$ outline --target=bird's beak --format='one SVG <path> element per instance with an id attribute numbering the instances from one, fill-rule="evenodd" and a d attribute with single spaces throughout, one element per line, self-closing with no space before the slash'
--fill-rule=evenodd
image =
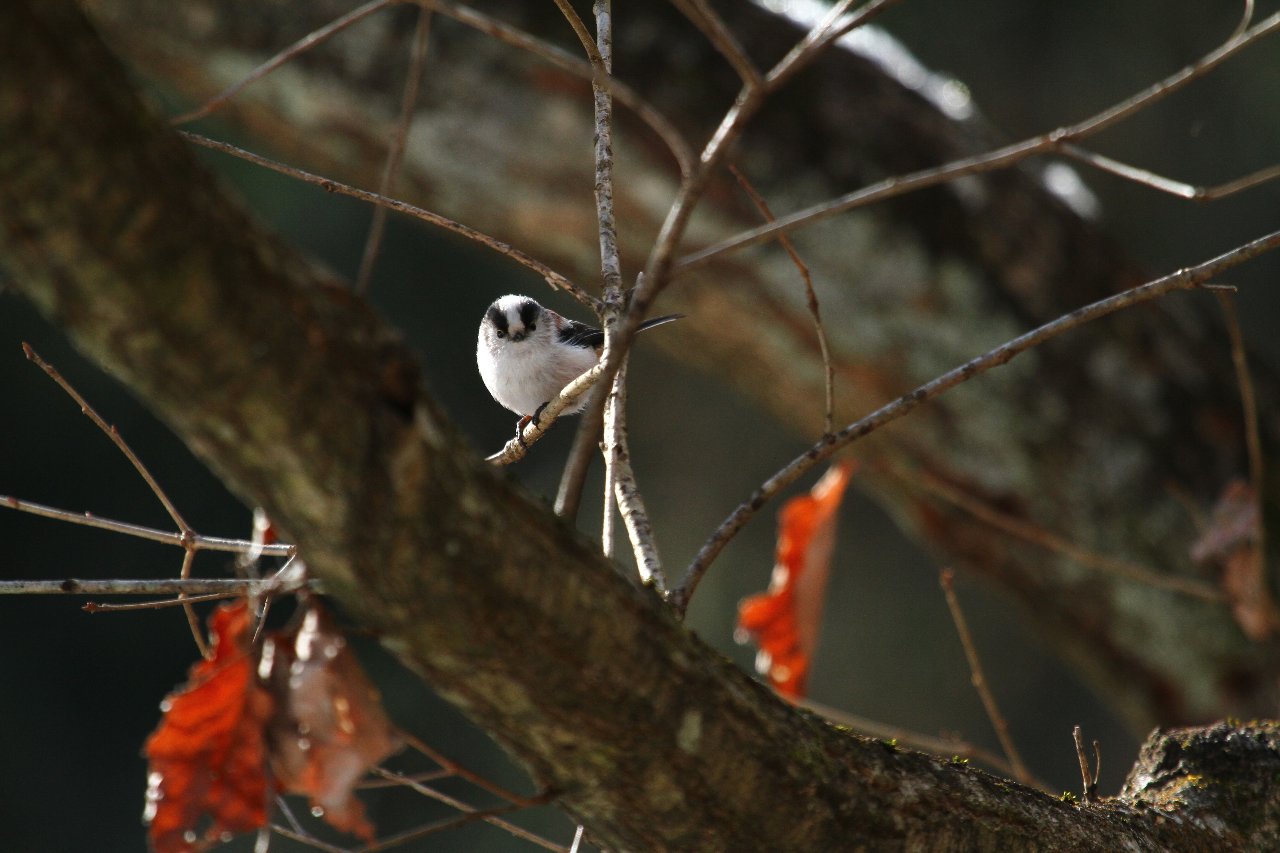
<path id="1" fill-rule="evenodd" d="M 514 342 L 518 342 L 524 340 L 527 335 L 523 332 L 515 332 L 510 335 L 510 339 Z"/>

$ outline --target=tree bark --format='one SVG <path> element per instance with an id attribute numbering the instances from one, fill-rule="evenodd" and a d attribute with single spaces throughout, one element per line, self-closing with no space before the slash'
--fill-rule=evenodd
<path id="1" fill-rule="evenodd" d="M 1050 850 L 1074 849 L 1239 850 L 1275 847 L 1276 732 L 1268 725 L 1183 734 L 1180 747 L 1151 745 L 1147 769 L 1136 771 L 1124 800 L 1088 808 L 1065 803 L 969 768 L 844 733 L 782 702 L 688 633 L 649 590 L 629 584 L 586 543 L 511 487 L 467 447 L 417 382 L 413 358 L 362 302 L 266 235 L 220 193 L 180 140 L 136 99 L 122 70 L 71 2 L 17 0 L 0 7 L 0 73 L 10 83 L 0 94 L 0 246 L 13 283 L 91 355 L 138 393 L 246 500 L 263 506 L 295 541 L 333 596 L 398 655 L 505 744 L 606 847 L 619 850 L 848 849 L 854 848 Z M 1153 790 L 1174 791 L 1175 777 L 1217 798 L 1178 797 L 1143 807 Z"/>
<path id="2" fill-rule="evenodd" d="M 1100 322 L 949 394 L 854 448 L 868 462 L 859 481 L 943 561 L 984 576 L 1014 595 L 1051 640 L 1137 728 L 1271 713 L 1280 698 L 1276 644 L 1248 640 L 1223 601 L 1207 601 L 1106 573 L 1007 533 L 921 484 L 939 482 L 974 505 L 1105 556 L 1139 563 L 1179 578 L 1217 580 L 1215 568 L 1194 567 L 1188 554 L 1196 532 L 1177 493 L 1207 512 L 1231 480 L 1247 473 L 1240 408 L 1225 342 L 1212 319 L 1180 298 Z M 1036 174 L 1020 168 L 978 176 L 803 230 L 795 238 L 815 277 L 834 351 L 840 419 L 846 423 L 1023 330 L 1143 280 L 1143 276 L 1107 238 L 1046 191 Z M 432 49 L 430 82 L 406 158 L 402 196 L 510 241 L 587 282 L 597 265 L 589 190 L 589 84 L 453 24 L 441 22 Z M 769 106 L 734 155 L 780 213 L 889 175 L 935 165 L 993 145 L 979 122 L 956 123 L 860 55 L 834 50 Z M 795 270 L 779 252 L 733 253 L 681 277 L 667 298 L 672 309 L 716 321 L 684 323 L 657 341 L 751 396 L 811 440 L 821 431 L 822 366 Z M 244 91 L 223 113 L 291 162 L 368 187 L 376 186 L 386 131 L 392 121 L 411 25 L 399 12 L 384 12 Z M 120 49 L 163 85 L 197 101 L 209 96 L 297 37 L 348 10 L 341 2 L 316 2 L 278 17 L 255 3 L 101 0 L 94 10 Z M 618 17 L 616 70 L 698 143 L 736 94 L 737 80 L 702 37 L 665 4 L 641 4 Z M 663 217 L 674 182 L 673 162 L 653 133 L 625 120 L 617 151 L 624 265 L 637 269 Z M 725 11 L 750 56 L 776 58 L 800 35 L 793 26 L 746 3 Z M 759 223 L 754 212 L 723 182 L 714 186 L 689 243 L 706 243 Z M 485 7 L 555 42 L 569 32 L 551 6 L 506 3 Z M 1255 379 L 1264 402 L 1276 399 L 1276 376 L 1255 364 Z M 1271 414 L 1261 423 L 1266 446 L 1276 447 L 1280 422 Z M 1268 507 L 1275 506 L 1275 477 L 1268 477 Z"/>

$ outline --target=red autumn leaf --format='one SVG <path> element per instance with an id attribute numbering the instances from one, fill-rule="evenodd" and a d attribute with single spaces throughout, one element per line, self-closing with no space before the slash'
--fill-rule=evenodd
<path id="1" fill-rule="evenodd" d="M 352 789 L 368 770 L 402 746 L 381 706 L 378 693 L 363 672 L 357 660 L 320 605 L 313 602 L 307 606 L 295 631 L 277 633 L 264 643 L 262 668 L 279 707 L 270 729 L 270 762 L 282 790 L 308 795 L 313 807 L 321 809 L 328 824 L 372 843 L 373 829 Z"/>
<path id="2" fill-rule="evenodd" d="M 737 638 L 744 643 L 748 637 L 758 645 L 757 668 L 781 694 L 796 698 L 804 696 L 810 663 L 816 649 L 835 539 L 837 511 L 854 467 L 849 461 L 832 466 L 808 494 L 791 499 L 780 511 L 775 563 L 768 591 L 744 599 L 739 605 Z"/>
<path id="3" fill-rule="evenodd" d="M 1243 480 L 1235 480 L 1226 487 L 1214 508 L 1209 524 L 1191 548 L 1191 556 L 1196 562 L 1219 566 L 1222 573 L 1221 584 L 1237 622 L 1248 638 L 1257 641 L 1264 640 L 1280 629 L 1280 616 L 1266 581 L 1263 557 L 1260 546 L 1261 532 L 1256 490 Z"/>
<path id="4" fill-rule="evenodd" d="M 159 853 L 184 853 L 208 846 L 225 833 L 249 831 L 265 825 L 272 787 L 267 777 L 264 726 L 274 707 L 270 695 L 259 685 L 250 648 L 248 607 L 243 602 L 218 608 L 210 619 L 214 657 L 194 664 L 186 686 L 162 702 L 165 717 L 147 741 L 144 751 L 150 763 L 145 816 L 153 849 Z M 197 829 L 206 823 L 202 836 Z"/>

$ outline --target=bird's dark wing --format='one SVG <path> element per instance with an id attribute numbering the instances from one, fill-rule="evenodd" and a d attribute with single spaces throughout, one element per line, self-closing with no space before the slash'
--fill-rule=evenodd
<path id="1" fill-rule="evenodd" d="M 598 348 L 604 344 L 604 333 L 600 330 L 581 322 L 567 319 L 559 331 L 559 339 L 563 343 L 584 348 Z"/>

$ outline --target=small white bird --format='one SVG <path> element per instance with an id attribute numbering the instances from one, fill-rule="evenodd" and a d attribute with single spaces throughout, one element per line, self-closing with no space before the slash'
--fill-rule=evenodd
<path id="1" fill-rule="evenodd" d="M 570 382 L 597 363 L 604 343 L 604 332 L 589 325 L 568 319 L 523 295 L 506 295 L 493 302 L 486 311 L 479 327 L 476 364 L 486 387 L 497 403 L 522 416 L 519 428 L 529 419 L 536 419 L 542 408 Z M 646 329 L 683 317 L 677 314 L 646 320 L 638 329 Z M 580 413 L 587 403 L 585 394 L 566 414 Z"/>

